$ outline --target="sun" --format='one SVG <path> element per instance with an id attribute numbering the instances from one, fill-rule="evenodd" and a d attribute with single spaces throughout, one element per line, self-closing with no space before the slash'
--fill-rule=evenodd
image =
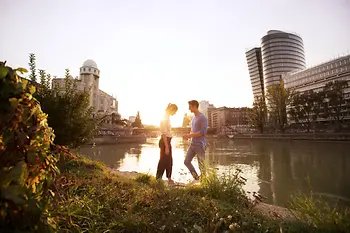
<path id="1" fill-rule="evenodd" d="M 145 108 L 140 109 L 140 114 L 143 124 L 148 125 L 150 125 L 159 126 L 161 121 L 164 117 L 165 113 L 166 104 L 153 104 L 151 105 L 150 105 Z M 172 127 L 181 127 L 183 119 L 185 112 L 183 107 L 178 106 L 179 108 L 176 114 L 175 115 L 170 117 Z"/>

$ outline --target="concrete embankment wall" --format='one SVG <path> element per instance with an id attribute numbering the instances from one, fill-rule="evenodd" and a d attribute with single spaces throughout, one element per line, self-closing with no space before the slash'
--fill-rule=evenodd
<path id="1" fill-rule="evenodd" d="M 260 139 L 279 140 L 298 140 L 319 141 L 346 141 L 350 142 L 350 133 L 304 133 L 302 134 L 239 134 L 234 136 L 234 139 Z"/>
<path id="2" fill-rule="evenodd" d="M 110 144 L 129 143 L 142 143 L 146 142 L 147 138 L 142 136 L 100 136 L 102 137 L 98 137 L 94 138 L 90 144 L 95 144 L 99 145 L 104 144 Z"/>

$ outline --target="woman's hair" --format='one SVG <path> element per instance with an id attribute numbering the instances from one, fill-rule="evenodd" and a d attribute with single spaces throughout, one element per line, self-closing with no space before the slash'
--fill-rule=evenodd
<path id="1" fill-rule="evenodd" d="M 176 104 L 173 104 L 169 103 L 166 109 L 167 112 L 171 110 L 172 108 L 175 112 L 179 109 L 178 108 Z"/>

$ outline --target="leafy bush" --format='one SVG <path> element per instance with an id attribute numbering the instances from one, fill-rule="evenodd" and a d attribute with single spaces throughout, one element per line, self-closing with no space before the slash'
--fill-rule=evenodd
<path id="1" fill-rule="evenodd" d="M 55 195 L 50 188 L 55 177 L 59 172 L 56 165 L 58 158 L 50 151 L 54 138 L 54 134 L 52 129 L 47 125 L 47 115 L 42 112 L 39 102 L 33 96 L 35 90 L 34 86 L 28 85 L 28 81 L 19 77 L 18 72 L 26 72 L 26 70 L 21 68 L 15 70 L 0 63 L 0 200 L 0 229 L 10 232 L 12 231 L 49 232 L 54 230 L 55 225 L 48 211 L 50 199 Z"/>
<path id="2" fill-rule="evenodd" d="M 238 169 L 233 172 L 230 171 L 221 175 L 218 174 L 216 170 L 211 170 L 207 169 L 208 171 L 206 176 L 201 177 L 201 186 L 205 194 L 210 197 L 215 199 L 224 200 L 231 203 L 243 205 L 249 202 L 242 188 L 246 180 L 241 175 L 242 171 Z"/>
<path id="3" fill-rule="evenodd" d="M 98 124 L 97 119 L 93 118 L 93 109 L 89 104 L 89 92 L 87 91 L 80 92 L 76 90 L 77 80 L 71 79 L 68 69 L 66 69 L 65 83 L 64 87 L 51 89 L 46 77 L 41 77 L 42 84 L 35 96 L 39 101 L 44 112 L 48 114 L 48 123 L 54 130 L 56 136 L 55 139 L 55 144 L 73 147 L 79 146 L 89 141 L 95 136 Z M 41 72 L 41 76 L 45 76 L 45 72 Z"/>

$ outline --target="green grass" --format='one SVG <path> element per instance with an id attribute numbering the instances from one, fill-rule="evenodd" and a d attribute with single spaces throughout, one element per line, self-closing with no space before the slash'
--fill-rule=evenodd
<path id="1" fill-rule="evenodd" d="M 310 195 L 299 193 L 292 197 L 290 204 L 292 209 L 294 210 L 295 216 L 300 222 L 304 222 L 310 225 L 315 227 L 316 229 L 323 230 L 329 232 L 350 232 L 350 212 L 348 208 L 339 208 L 335 205 L 336 206 L 331 207 L 326 200 L 319 196 L 315 196 L 312 192 Z"/>
<path id="2" fill-rule="evenodd" d="M 135 177 L 135 181 L 136 181 L 140 183 L 146 184 L 150 184 L 151 180 L 152 180 L 152 176 L 151 176 L 147 174 L 138 174 L 136 178 Z"/>
<path id="3" fill-rule="evenodd" d="M 200 186 L 189 186 L 182 188 L 170 188 L 147 174 L 141 174 L 134 179 L 109 173 L 103 164 L 79 157 L 75 160 L 69 161 L 61 166 L 61 177 L 56 183 L 56 194 L 52 214 L 56 218 L 58 232 L 318 232 L 322 230 L 327 233 L 329 228 L 320 228 L 309 222 L 299 220 L 295 222 L 284 222 L 273 220 L 255 213 L 251 203 L 244 194 L 241 187 L 243 181 L 239 172 L 234 172 L 229 175 L 219 176 L 214 172 L 210 172 L 206 178 L 202 178 Z"/>

